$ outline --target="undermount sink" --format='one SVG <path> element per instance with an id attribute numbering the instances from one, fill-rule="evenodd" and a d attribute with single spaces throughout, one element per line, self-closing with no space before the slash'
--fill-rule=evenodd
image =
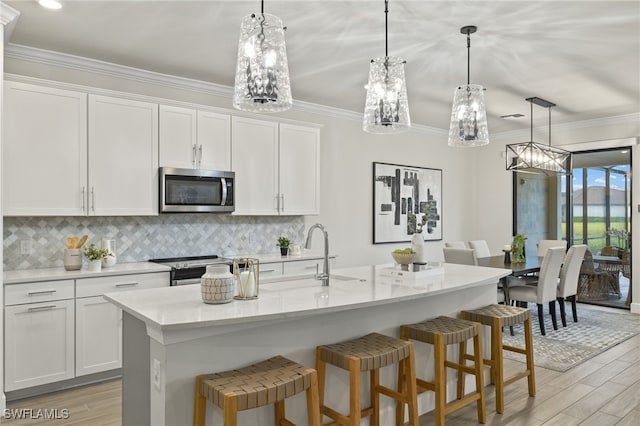
<path id="1" fill-rule="evenodd" d="M 322 281 L 315 278 L 313 274 L 308 275 L 297 275 L 274 277 L 260 280 L 260 291 L 275 291 L 299 288 L 312 287 L 322 287 Z M 359 278 L 339 275 L 331 275 L 330 280 L 333 282 L 340 281 L 347 282 L 351 281 L 356 282 L 362 281 Z"/>

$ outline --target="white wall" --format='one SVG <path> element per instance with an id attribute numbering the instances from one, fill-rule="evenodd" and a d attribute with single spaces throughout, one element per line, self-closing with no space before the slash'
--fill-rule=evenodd
<path id="1" fill-rule="evenodd" d="M 485 239 L 493 252 L 498 252 L 512 238 L 512 176 L 505 169 L 504 153 L 506 144 L 529 140 L 529 130 L 491 135 L 492 143 L 487 146 L 468 150 L 448 148 L 444 131 L 417 129 L 398 135 L 370 135 L 362 131 L 359 114 L 294 107 L 291 111 L 273 116 L 313 122 L 322 124 L 321 168 L 321 215 L 305 218 L 307 226 L 319 221 L 326 226 L 330 235 L 331 251 L 338 255 L 337 266 L 358 265 L 390 261 L 389 251 L 409 244 L 372 245 L 372 162 L 377 161 L 443 169 L 443 241 Z M 189 90 L 86 71 L 81 67 L 61 67 L 9 57 L 5 61 L 5 72 L 41 78 L 228 108 L 231 102 L 229 97 L 209 94 L 200 90 Z M 554 126 L 553 144 L 568 146 L 579 143 L 627 138 L 637 138 L 640 134 L 640 122 L 637 115 Z M 425 246 L 428 259 L 442 259 L 442 242 L 429 242 Z M 633 175 L 633 199 L 636 204 L 640 201 L 640 174 Z M 640 220 L 637 209 L 633 209 L 632 227 L 639 230 Z M 536 140 L 547 140 L 546 130 L 535 129 Z M 635 294 L 640 294 L 640 274 L 636 274 L 633 284 Z M 633 152 L 634 166 L 640 168 L 639 149 L 635 146 Z M 634 247 L 640 247 L 640 233 L 633 232 Z M 640 272 L 640 256 L 635 256 L 633 269 Z M 598 147 L 612 145 L 604 141 Z"/>

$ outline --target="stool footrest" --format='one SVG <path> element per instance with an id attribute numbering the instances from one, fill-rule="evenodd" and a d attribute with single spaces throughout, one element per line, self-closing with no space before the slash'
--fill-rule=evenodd
<path id="1" fill-rule="evenodd" d="M 480 393 L 474 393 L 459 399 L 453 400 L 445 405 L 444 411 L 445 415 L 455 411 L 468 405 L 480 399 Z"/>
<path id="2" fill-rule="evenodd" d="M 525 348 L 516 347 L 507 345 L 503 345 L 503 350 L 505 350 L 516 353 L 525 354 L 527 352 Z"/>
<path id="3" fill-rule="evenodd" d="M 522 371 L 515 374 L 503 380 L 504 385 L 507 385 L 523 378 L 528 377 L 531 373 L 531 371 L 527 369 L 527 370 Z"/>

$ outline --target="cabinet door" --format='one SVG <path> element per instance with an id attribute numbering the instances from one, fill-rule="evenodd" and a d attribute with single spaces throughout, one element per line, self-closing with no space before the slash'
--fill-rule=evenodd
<path id="1" fill-rule="evenodd" d="M 164 167 L 187 168 L 196 168 L 197 150 L 197 134 L 196 130 L 197 120 L 196 110 L 178 107 L 160 105 L 159 110 L 159 166 Z"/>
<path id="2" fill-rule="evenodd" d="M 280 156 L 279 161 L 280 178 L 279 183 L 279 191 L 281 199 L 280 214 L 293 215 L 316 215 L 320 213 L 320 186 L 319 182 L 320 174 L 320 132 L 318 128 L 286 124 L 280 124 L 279 141 Z"/>
<path id="3" fill-rule="evenodd" d="M 4 343 L 5 359 L 5 392 L 72 378 L 74 377 L 74 300 L 69 300 L 24 305 L 6 306 L 4 310 L 5 318 L 5 339 Z"/>
<path id="4" fill-rule="evenodd" d="M 236 208 L 234 214 L 239 215 L 277 215 L 279 203 L 278 192 L 278 140 L 277 123 L 240 117 L 233 117 L 232 124 L 232 168 L 236 174 L 236 187 L 235 196 Z"/>
<path id="5" fill-rule="evenodd" d="M 89 95 L 89 193 L 90 215 L 158 215 L 158 104 L 94 95 Z"/>
<path id="6" fill-rule="evenodd" d="M 26 215 L 85 215 L 86 203 L 82 193 L 86 191 L 87 171 L 87 99 L 86 94 L 14 82 L 5 82 L 3 120 L 4 131 L 2 167 L 3 181 L 3 214 L 11 216 Z"/>
<path id="7" fill-rule="evenodd" d="M 90 374 L 122 367 L 122 310 L 99 296 L 76 299 L 76 349 L 75 353 L 76 359 L 76 367 L 75 372 L 76 376 Z"/>
<path id="8" fill-rule="evenodd" d="M 198 168 L 212 170 L 231 170 L 231 119 L 229 115 L 222 114 L 206 111 L 197 111 L 197 148 Z"/>

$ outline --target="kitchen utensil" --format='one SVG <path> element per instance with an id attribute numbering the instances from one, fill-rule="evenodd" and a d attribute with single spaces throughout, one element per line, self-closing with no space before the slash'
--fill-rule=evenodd
<path id="1" fill-rule="evenodd" d="M 71 244 L 72 244 L 70 248 L 78 248 L 78 242 L 79 240 L 77 236 L 73 236 L 72 238 L 71 236 Z"/>
<path id="2" fill-rule="evenodd" d="M 66 237 L 64 241 L 65 245 L 67 248 L 68 249 L 72 249 L 76 247 L 73 244 L 73 242 L 72 237 Z"/>
<path id="3" fill-rule="evenodd" d="M 80 249 L 86 242 L 88 238 L 88 235 L 84 234 L 81 238 L 77 243 L 75 247 L 76 248 Z"/>

